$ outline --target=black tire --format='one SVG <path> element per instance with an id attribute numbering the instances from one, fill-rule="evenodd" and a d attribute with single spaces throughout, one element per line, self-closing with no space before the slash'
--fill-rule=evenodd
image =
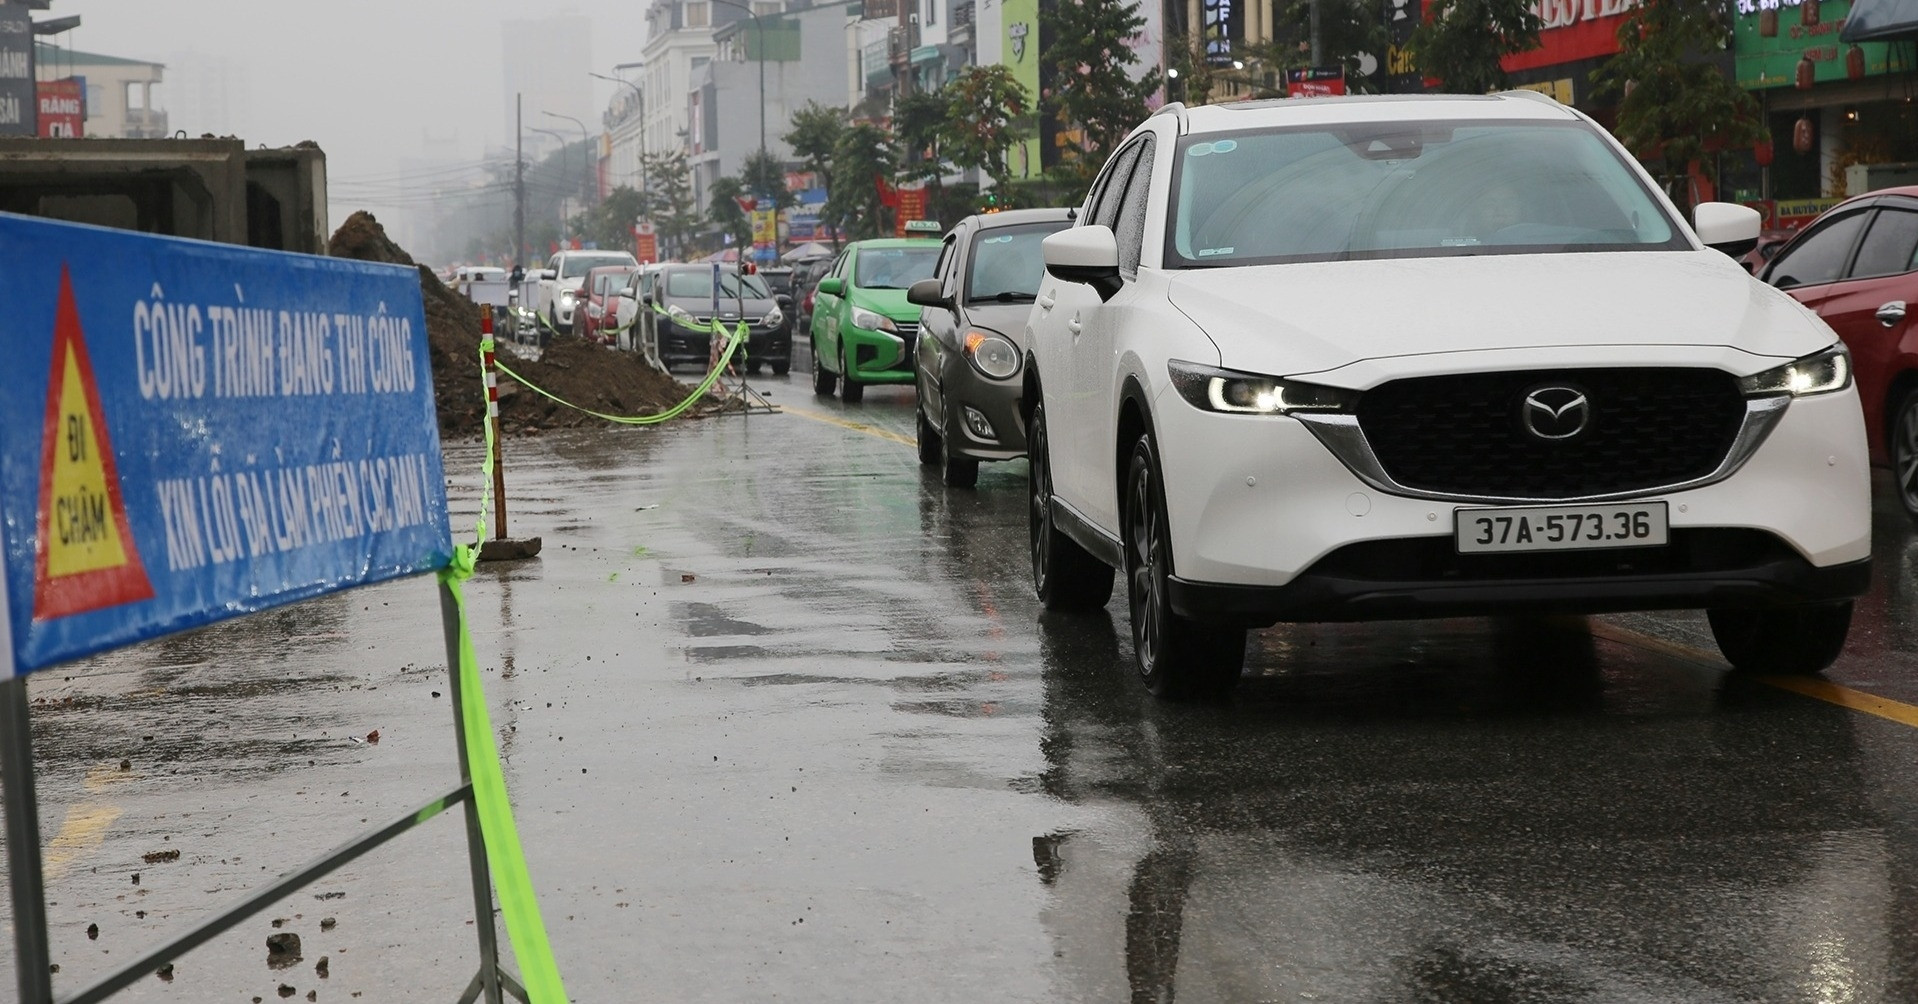
<path id="1" fill-rule="evenodd" d="M 1243 627 L 1201 622 L 1177 614 L 1171 607 L 1168 586 L 1174 571 L 1162 477 L 1151 435 L 1136 439 L 1131 452 L 1124 498 L 1125 570 L 1136 661 L 1143 683 L 1153 695 L 1168 699 L 1224 697 L 1236 686 L 1243 667 L 1247 631 Z"/>
<path id="2" fill-rule="evenodd" d="M 840 391 L 842 400 L 846 403 L 858 403 L 862 401 L 865 388 L 863 384 L 852 379 L 850 375 L 850 368 L 846 363 L 842 347 L 840 360 L 841 370 L 841 382 Z"/>
<path id="3" fill-rule="evenodd" d="M 1042 405 L 1037 405 L 1031 417 L 1028 441 L 1029 551 L 1035 591 L 1045 610 L 1068 612 L 1085 612 L 1103 609 L 1111 597 L 1116 572 L 1059 530 L 1051 519 L 1052 482 L 1050 476 L 1048 443 Z"/>
<path id="4" fill-rule="evenodd" d="M 937 432 L 933 431 L 922 407 L 916 407 L 916 444 L 919 463 L 925 466 L 935 466 L 939 464 L 942 451 L 941 438 Z"/>
<path id="5" fill-rule="evenodd" d="M 1903 394 L 1895 408 L 1889 434 L 1888 451 L 1900 502 L 1910 518 L 1918 522 L 1918 387 Z"/>
<path id="6" fill-rule="evenodd" d="M 815 395 L 829 397 L 833 395 L 836 387 L 837 381 L 836 375 L 824 367 L 822 356 L 814 346 L 813 357 L 813 387 Z"/>
<path id="7" fill-rule="evenodd" d="M 959 488 L 973 488 L 976 484 L 980 466 L 979 461 L 954 455 L 951 436 L 941 436 L 940 461 L 942 480 L 948 487 Z"/>
<path id="8" fill-rule="evenodd" d="M 770 368 L 773 375 L 780 376 L 784 376 L 789 373 L 791 365 L 790 357 L 782 359 L 775 359 L 770 364 Z"/>
<path id="9" fill-rule="evenodd" d="M 746 364 L 746 370 L 749 375 L 757 375 L 761 372 L 763 364 L 761 360 L 749 359 Z"/>
<path id="10" fill-rule="evenodd" d="M 1763 608 L 1724 608 L 1707 610 L 1707 617 L 1717 644 L 1735 672 L 1765 675 L 1815 675 L 1829 667 L 1843 651 L 1853 612 L 1852 601 L 1842 603 Z"/>

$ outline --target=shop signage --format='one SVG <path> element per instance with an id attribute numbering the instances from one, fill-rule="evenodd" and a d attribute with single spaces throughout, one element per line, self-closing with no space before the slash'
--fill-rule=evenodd
<path id="1" fill-rule="evenodd" d="M 37 86 L 38 118 L 38 136 L 51 138 L 78 138 L 84 135 L 84 83 L 75 77 L 60 80 L 40 81 Z"/>
<path id="2" fill-rule="evenodd" d="M 928 202 L 928 192 L 923 188 L 902 188 L 898 190 L 899 204 L 896 211 L 896 224 L 895 237 L 920 236 L 909 231 L 909 223 L 923 220 L 927 216 Z"/>
<path id="3" fill-rule="evenodd" d="M 1001 12 L 1003 61 L 1011 70 L 1013 78 L 1024 87 L 1028 94 L 1037 95 L 1040 89 L 1038 19 L 1039 0 L 1002 0 Z M 1041 149 L 1037 128 L 1033 128 L 1008 151 L 1008 165 L 1015 178 L 1035 177 L 1042 172 Z"/>
<path id="4" fill-rule="evenodd" d="M 1206 61 L 1214 65 L 1228 65 L 1232 58 L 1232 41 L 1230 37 L 1230 25 L 1235 0 L 1203 0 L 1201 37 Z"/>
<path id="5" fill-rule="evenodd" d="M 1319 68 L 1286 70 L 1288 97 L 1309 97 L 1342 95 L 1346 93 L 1346 85 L 1342 67 Z"/>
<path id="6" fill-rule="evenodd" d="M 0 4 L 0 135 L 37 136 L 37 91 L 34 72 L 32 27 L 27 6 L 23 4 Z"/>
<path id="7" fill-rule="evenodd" d="M 1794 86 L 1801 61 L 1811 62 L 1814 84 L 1883 75 L 1891 64 L 1889 42 L 1841 43 L 1838 37 L 1852 6 L 1851 0 L 1737 0 L 1733 45 L 1737 86 L 1750 90 Z"/>
<path id="8" fill-rule="evenodd" d="M 1532 11 L 1541 18 L 1540 47 L 1502 59 L 1501 64 L 1508 73 L 1612 55 L 1620 51 L 1617 37 L 1618 29 L 1638 4 L 1638 0 L 1534 0 Z"/>

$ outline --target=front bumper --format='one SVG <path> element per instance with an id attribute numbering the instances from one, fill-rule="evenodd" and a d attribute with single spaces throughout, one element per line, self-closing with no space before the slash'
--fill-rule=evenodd
<path id="1" fill-rule="evenodd" d="M 913 358 L 916 346 L 917 330 L 898 334 L 847 326 L 842 329 L 842 343 L 848 373 L 841 375 L 862 384 L 910 384 L 916 381 Z"/>
<path id="2" fill-rule="evenodd" d="M 960 351 L 944 352 L 939 387 L 944 413 L 943 436 L 956 455 L 970 460 L 1001 461 L 1025 456 L 1027 449 L 1026 429 L 1020 407 L 1022 388 L 1021 373 L 1007 380 L 996 380 L 979 373 Z M 991 435 L 981 435 L 968 420 L 968 408 L 990 425 Z"/>
<path id="3" fill-rule="evenodd" d="M 1658 549 L 1556 552 L 1550 555 L 1457 555 L 1453 540 L 1455 511 L 1475 503 L 1405 497 L 1380 490 L 1354 475 L 1297 420 L 1202 413 L 1168 390 L 1154 404 L 1177 578 L 1175 594 L 1192 614 L 1255 620 L 1457 615 L 1518 610 L 1584 612 L 1804 602 L 1858 595 L 1865 590 L 1870 552 L 1870 479 L 1863 422 L 1855 390 L 1794 400 L 1743 466 L 1722 481 L 1683 490 L 1646 492 L 1636 497 L 1667 501 L 1673 544 Z"/>

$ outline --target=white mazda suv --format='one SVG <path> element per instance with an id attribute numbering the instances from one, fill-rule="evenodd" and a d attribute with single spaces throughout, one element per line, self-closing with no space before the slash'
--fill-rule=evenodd
<path id="1" fill-rule="evenodd" d="M 1047 609 L 1102 608 L 1122 572 L 1139 671 L 1159 696 L 1220 695 L 1241 675 L 1247 629 L 1280 622 L 1704 608 L 1721 651 L 1738 671 L 1815 673 L 1837 658 L 1870 572 L 1867 438 L 1845 348 L 1818 317 L 1754 279 L 1733 259 L 1758 237 L 1756 212 L 1721 202 L 1696 206 L 1693 229 L 1622 146 L 1584 115 L 1528 91 L 1495 95 L 1292 99 L 1160 110 L 1137 128 L 1103 168 L 1073 226 L 1044 240 L 1045 277 L 1027 322 L 1023 408 L 1030 442 L 1030 552 L 1036 590 Z"/>

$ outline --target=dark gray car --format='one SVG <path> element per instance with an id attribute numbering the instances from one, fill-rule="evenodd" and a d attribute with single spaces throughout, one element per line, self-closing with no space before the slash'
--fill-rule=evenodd
<path id="1" fill-rule="evenodd" d="M 917 282 L 908 290 L 908 300 L 923 307 L 915 355 L 918 451 L 921 463 L 939 467 L 946 484 L 965 488 L 975 484 L 980 461 L 1010 460 L 1025 455 L 1026 437 L 1019 409 L 1024 351 L 1023 328 L 1044 272 L 1040 241 L 1071 224 L 1073 210 L 1047 208 L 981 214 L 964 218 L 946 234 L 933 278 Z"/>

